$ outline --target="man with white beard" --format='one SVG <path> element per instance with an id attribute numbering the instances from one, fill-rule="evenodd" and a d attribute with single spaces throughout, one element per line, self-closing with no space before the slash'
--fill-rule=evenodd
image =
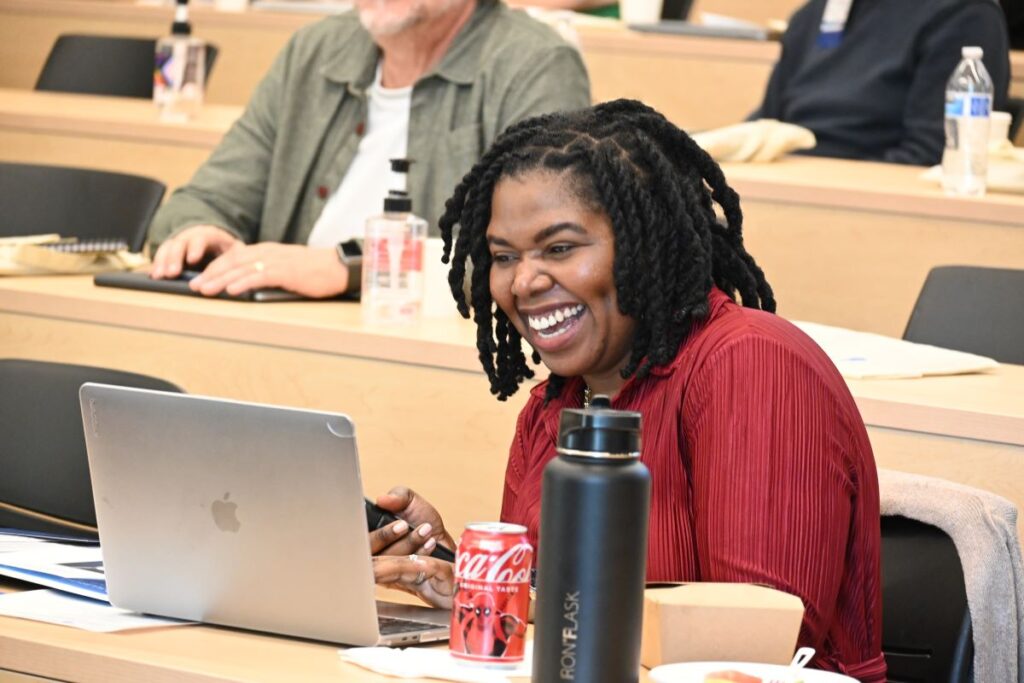
<path id="1" fill-rule="evenodd" d="M 390 158 L 413 159 L 407 182 L 416 213 L 427 219 L 433 235 L 450 191 L 503 129 L 519 120 L 542 113 L 588 106 L 589 88 L 585 69 L 576 50 L 549 28 L 495 0 L 356 0 L 356 11 L 324 19 L 296 33 L 257 88 L 244 113 L 188 184 L 177 190 L 155 216 L 149 232 L 151 244 L 158 245 L 151 277 L 172 278 L 212 257 L 204 272 L 189 283 L 195 291 L 210 296 L 276 286 L 312 297 L 329 297 L 358 290 L 358 277 L 350 278 L 343 247 L 362 236 L 367 217 L 380 213 L 388 188 Z"/>

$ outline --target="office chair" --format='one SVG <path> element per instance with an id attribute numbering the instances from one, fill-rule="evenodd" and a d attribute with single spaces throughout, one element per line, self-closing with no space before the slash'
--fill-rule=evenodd
<path id="1" fill-rule="evenodd" d="M 160 203 L 166 189 L 163 183 L 146 177 L 89 169 L 0 162 L 0 205 L 5 209 L 0 225 L 0 237 L 57 233 L 64 237 L 125 239 L 131 251 L 142 250 L 150 221 Z"/>
<path id="2" fill-rule="evenodd" d="M 1016 97 L 1007 97 L 1006 110 L 1011 116 L 1011 124 L 1009 129 L 1008 138 L 1011 142 L 1015 142 L 1021 129 L 1022 123 L 1024 123 L 1024 98 Z"/>
<path id="3" fill-rule="evenodd" d="M 882 649 L 886 659 L 889 683 L 970 683 L 973 679 L 973 639 L 962 568 L 956 548 L 949 536 L 936 527 L 900 516 L 882 516 L 881 521 L 881 562 L 883 605 Z"/>
<path id="4" fill-rule="evenodd" d="M 35 86 L 36 90 L 152 99 L 153 94 L 153 76 L 155 65 L 155 39 L 111 36 L 65 34 L 59 36 L 52 47 Z M 207 44 L 205 63 L 207 82 L 218 52 L 216 46 Z"/>
<path id="5" fill-rule="evenodd" d="M 86 366 L 16 359 L 0 359 L 0 474 L 0 526 L 95 537 L 96 522 L 78 393 L 84 382 L 96 382 L 141 388 L 180 392 L 180 388 L 163 380 L 139 374 Z"/>
<path id="6" fill-rule="evenodd" d="M 941 266 L 930 271 L 919 295 L 903 336 L 907 340 L 983 355 L 1004 363 L 1024 364 L 1024 270 L 961 266 Z"/>

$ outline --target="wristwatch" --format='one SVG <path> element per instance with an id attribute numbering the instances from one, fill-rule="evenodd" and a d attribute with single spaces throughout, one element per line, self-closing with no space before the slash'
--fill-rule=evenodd
<path id="1" fill-rule="evenodd" d="M 336 244 L 336 251 L 339 261 L 346 266 L 349 276 L 345 294 L 358 293 L 361 289 L 361 276 L 363 256 L 362 255 L 362 247 L 360 241 L 355 238 Z"/>

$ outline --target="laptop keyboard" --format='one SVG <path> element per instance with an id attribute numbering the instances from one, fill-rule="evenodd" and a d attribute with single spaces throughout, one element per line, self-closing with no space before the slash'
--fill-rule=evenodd
<path id="1" fill-rule="evenodd" d="M 384 636 L 427 630 L 435 630 L 443 627 L 433 623 L 390 617 L 378 616 L 379 630 L 381 635 Z"/>

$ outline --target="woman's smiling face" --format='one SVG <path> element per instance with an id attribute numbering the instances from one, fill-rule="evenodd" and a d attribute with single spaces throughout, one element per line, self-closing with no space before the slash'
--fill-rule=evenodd
<path id="1" fill-rule="evenodd" d="M 635 329 L 635 320 L 619 312 L 613 272 L 614 238 L 609 218 L 604 212 L 589 206 L 577 197 L 572 176 L 541 170 L 504 178 L 495 186 L 487 238 L 492 260 L 490 282 L 491 296 L 552 372 L 563 377 L 583 376 L 594 392 L 612 394 L 624 383 L 618 373 L 628 360 Z"/>

